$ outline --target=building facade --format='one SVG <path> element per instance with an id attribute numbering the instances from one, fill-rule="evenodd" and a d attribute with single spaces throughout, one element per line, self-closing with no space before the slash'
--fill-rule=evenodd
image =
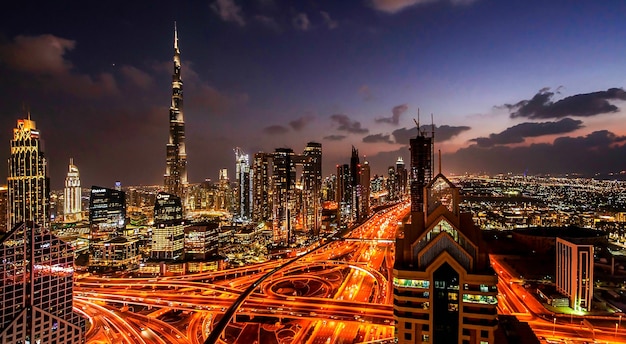
<path id="1" fill-rule="evenodd" d="M 251 169 L 249 155 L 244 153 L 238 146 L 235 150 L 236 164 L 236 216 L 243 221 L 247 220 L 251 220 L 252 215 L 252 211 L 251 207 L 252 203 L 252 182 Z"/>
<path id="2" fill-rule="evenodd" d="M 60 240 L 46 229 L 28 221 L 16 226 L 0 240 L 0 271 L 2 271 L 2 280 L 0 284 L 0 343 L 47 343 L 51 344 L 84 343 L 86 320 L 73 310 L 73 251 L 70 245 Z"/>
<path id="3" fill-rule="evenodd" d="M 70 159 L 67 176 L 65 180 L 64 197 L 64 204 L 63 213 L 65 222 L 76 222 L 82 220 L 82 194 L 79 171 L 77 167 L 73 162 L 73 159 Z"/>
<path id="4" fill-rule="evenodd" d="M 175 260 L 183 258 L 184 248 L 184 226 L 183 213 L 181 199 L 174 195 L 160 192 L 157 196 L 154 209 L 154 227 L 152 233 L 152 244 L 150 257 L 155 260 Z"/>
<path id="5" fill-rule="evenodd" d="M 396 259 L 393 272 L 394 300 L 394 319 L 398 343 L 473 344 L 494 343 L 497 326 L 497 277 L 490 264 L 479 228 L 475 226 L 470 213 L 459 213 L 459 189 L 440 173 L 424 189 L 424 206 L 421 211 L 411 213 L 411 222 L 403 225 L 400 235 L 396 240 Z"/>
<path id="6" fill-rule="evenodd" d="M 208 222 L 206 223 L 198 223 L 188 226 L 184 229 L 184 235 L 185 259 L 190 260 L 205 260 L 218 255 L 219 241 L 219 223 Z"/>
<path id="7" fill-rule="evenodd" d="M 172 77 L 172 92 L 171 103 L 169 113 L 169 140 L 166 146 L 166 170 L 164 176 L 164 185 L 167 192 L 184 199 L 184 188 L 187 183 L 187 161 L 185 145 L 185 126 L 183 112 L 183 84 L 181 76 L 181 62 L 177 31 L 175 26 L 174 33 L 174 50 L 173 61 L 174 69 Z"/>
<path id="8" fill-rule="evenodd" d="M 418 124 L 418 135 L 410 141 L 410 179 L 411 212 L 421 212 L 424 204 L 423 195 L 423 188 L 431 181 L 433 174 L 433 164 L 432 166 L 434 132 L 428 137 L 425 132 L 421 130 Z"/>
<path id="9" fill-rule="evenodd" d="M 7 185 L 8 189 L 7 230 L 11 230 L 16 224 L 25 221 L 31 221 L 44 227 L 48 225 L 50 218 L 49 212 L 50 202 L 50 193 L 49 178 L 47 172 L 47 161 L 44 155 L 40 133 L 36 126 L 35 121 L 31 120 L 29 113 L 28 118 L 17 120 L 17 126 L 13 131 L 13 137 L 11 141 L 10 156 L 8 160 L 8 172 Z"/>
<path id="10" fill-rule="evenodd" d="M 577 311 L 591 311 L 591 305 L 593 297 L 593 287 L 594 249 L 593 245 L 582 245 L 557 237 L 556 240 L 556 287 L 559 292 L 565 295 L 569 298 L 570 307 Z"/>
<path id="11" fill-rule="evenodd" d="M 112 237 L 122 235 L 126 227 L 126 199 L 124 191 L 97 186 L 92 186 L 90 192 L 89 209 L 90 237 L 91 241 L 107 240 Z"/>

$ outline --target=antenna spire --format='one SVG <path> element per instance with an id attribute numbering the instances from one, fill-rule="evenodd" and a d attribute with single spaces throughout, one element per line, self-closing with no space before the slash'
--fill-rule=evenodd
<path id="1" fill-rule="evenodd" d="M 179 50 L 178 45 L 178 38 L 177 31 L 176 20 L 174 23 L 174 47 L 175 51 L 177 51 Z"/>

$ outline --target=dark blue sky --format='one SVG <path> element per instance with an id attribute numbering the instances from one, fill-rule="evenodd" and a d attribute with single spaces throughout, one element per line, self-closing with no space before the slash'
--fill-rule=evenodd
<path id="1" fill-rule="evenodd" d="M 0 142 L 6 142 L 6 157 L 13 128 L 26 103 L 45 140 L 53 187 L 61 187 L 70 156 L 80 169 L 83 185 L 112 185 L 116 179 L 126 185 L 161 183 L 165 165 L 165 144 L 167 140 L 173 27 L 177 21 L 182 56 L 189 174 L 191 183 L 215 177 L 221 167 L 234 171 L 234 147 L 240 147 L 250 154 L 286 146 L 300 153 L 309 140 L 323 143 L 325 175 L 333 172 L 335 164 L 348 163 L 352 144 L 368 159 L 375 173 L 382 173 L 402 155 L 408 163 L 407 139 L 415 134 L 414 120 L 420 108 L 422 124 L 429 124 L 432 112 L 436 126 L 436 149 L 442 149 L 444 172 L 585 173 L 626 171 L 624 107 L 626 75 L 626 4 L 622 1 L 372 0 L 337 1 L 239 0 L 210 0 L 204 1 L 13 2 L 3 7 L 6 14 L 0 24 Z"/>

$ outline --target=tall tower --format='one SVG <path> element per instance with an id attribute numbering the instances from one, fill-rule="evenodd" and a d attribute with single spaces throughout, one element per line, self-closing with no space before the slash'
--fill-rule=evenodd
<path id="1" fill-rule="evenodd" d="M 175 24 L 174 31 L 174 55 L 173 57 L 174 69 L 172 77 L 172 95 L 171 104 L 169 112 L 170 131 L 168 143 L 166 147 L 166 171 L 164 177 L 164 185 L 167 192 L 176 195 L 182 199 L 185 185 L 187 184 L 187 178 L 185 140 L 185 129 L 183 113 L 183 85 L 181 77 L 181 66 L 180 53 L 178 45 L 178 36 Z"/>
<path id="2" fill-rule="evenodd" d="M 252 185 L 249 155 L 244 153 L 241 148 L 237 147 L 235 150 L 236 164 L 237 197 L 236 214 L 243 220 L 250 220 L 251 216 Z"/>
<path id="3" fill-rule="evenodd" d="M 313 235 L 318 234 L 321 223 L 321 196 L 322 178 L 322 147 L 321 143 L 313 142 L 308 142 L 303 153 L 303 167 L 302 171 L 303 189 L 304 194 L 302 203 L 303 211 L 304 227 L 310 229 Z"/>
<path id="4" fill-rule="evenodd" d="M 370 176 L 371 172 L 369 163 L 366 159 L 361 166 L 360 173 L 360 183 L 361 205 L 361 216 L 363 220 L 368 217 L 370 213 L 370 201 L 371 185 Z"/>
<path id="5" fill-rule="evenodd" d="M 420 130 L 419 123 L 417 121 L 417 134 L 416 138 L 410 139 L 410 148 L 411 162 L 410 179 L 411 209 L 412 212 L 422 212 L 424 204 L 424 196 L 423 194 L 425 186 L 429 183 L 433 175 L 432 162 L 433 152 L 434 130 L 429 138 L 424 131 Z"/>
<path id="6" fill-rule="evenodd" d="M 49 179 L 47 173 L 47 162 L 44 156 L 39 132 L 36 127 L 35 121 L 31 121 L 29 113 L 27 119 L 21 119 L 17 121 L 17 126 L 14 130 L 14 136 L 11 142 L 11 150 L 8 162 L 9 169 L 7 181 L 8 185 L 7 230 L 11 229 L 18 223 L 25 221 L 32 221 L 46 228 L 49 221 Z"/>
<path id="7" fill-rule="evenodd" d="M 460 212 L 460 190 L 442 174 L 438 174 L 424 188 L 423 209 L 419 212 L 412 212 L 410 221 L 397 228 L 400 232 L 396 239 L 396 257 L 393 270 L 394 319 L 397 343 L 403 344 L 424 343 L 444 344 L 463 343 L 477 344 L 484 343 L 496 343 L 495 334 L 497 327 L 497 277 L 490 265 L 486 247 L 481 237 L 480 228 L 474 225 L 471 213 Z"/>
<path id="8" fill-rule="evenodd" d="M 81 185 L 78 167 L 74 165 L 72 157 L 71 159 L 65 181 L 64 196 L 64 216 L 65 222 L 76 221 L 80 221 L 82 208 L 81 199 Z"/>
<path id="9" fill-rule="evenodd" d="M 360 211 L 361 206 L 360 183 L 360 175 L 361 169 L 358 151 L 353 145 L 352 147 L 352 152 L 350 162 L 350 184 L 351 194 L 352 194 L 350 207 L 351 213 L 351 221 L 359 221 L 361 218 Z"/>

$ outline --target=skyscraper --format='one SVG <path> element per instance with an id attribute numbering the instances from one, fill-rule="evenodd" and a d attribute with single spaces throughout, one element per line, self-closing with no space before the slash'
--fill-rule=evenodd
<path id="1" fill-rule="evenodd" d="M 185 140 L 185 127 L 183 113 L 183 83 L 181 77 L 181 63 L 177 31 L 175 25 L 174 32 L 174 54 L 173 59 L 174 69 L 172 77 L 172 93 L 171 104 L 169 112 L 169 120 L 170 124 L 169 129 L 169 140 L 166 149 L 166 171 L 164 177 L 164 185 L 167 192 L 175 195 L 183 199 L 184 188 L 187 183 L 187 178 Z"/>
<path id="2" fill-rule="evenodd" d="M 154 209 L 154 226 L 152 238 L 151 258 L 159 260 L 173 260 L 182 258 L 184 247 L 184 226 L 183 213 L 181 199 L 177 196 L 161 192 L 157 194 Z"/>
<path id="3" fill-rule="evenodd" d="M 432 343 L 439 344 L 464 343 L 481 344 L 494 343 L 497 326 L 497 277 L 491 267 L 480 230 L 473 222 L 471 213 L 461 213 L 459 189 L 440 173 L 432 179 L 433 134 L 428 138 L 418 125 L 418 136 L 410 140 L 411 160 L 411 219 L 400 228 L 396 241 L 396 257 L 393 270 L 395 335 L 398 343 Z"/>
<path id="4" fill-rule="evenodd" d="M 67 175 L 65 180 L 64 197 L 64 218 L 65 222 L 72 222 L 81 220 L 82 205 L 81 200 L 82 193 L 79 173 L 78 169 L 71 158 Z"/>
<path id="5" fill-rule="evenodd" d="M 73 311 L 73 250 L 70 245 L 65 243 L 50 233 L 47 229 L 35 224 L 30 220 L 15 227 L 0 240 L 0 268 L 2 279 L 0 283 L 0 343 L 84 343 L 85 319 Z"/>
<path id="6" fill-rule="evenodd" d="M 49 179 L 47 173 L 47 162 L 43 151 L 39 132 L 34 121 L 30 120 L 30 113 L 26 119 L 17 120 L 17 127 L 13 130 L 14 134 L 11 144 L 11 150 L 8 162 L 9 168 L 7 181 L 8 185 L 8 230 L 12 229 L 16 224 L 25 221 L 32 221 L 44 227 L 48 226 L 49 220 Z"/>
<path id="7" fill-rule="evenodd" d="M 497 327 L 497 277 L 490 265 L 487 253 L 479 228 L 475 226 L 470 213 L 461 213 L 459 209 L 459 189 L 439 173 L 425 188 L 424 207 L 419 211 L 411 213 L 411 221 L 403 226 L 396 242 L 396 258 L 393 271 L 394 314 L 397 343 L 432 343 L 437 344 L 466 343 L 479 344 L 496 343 L 494 334 Z"/>
<path id="8" fill-rule="evenodd" d="M 296 183 L 296 168 L 294 160 L 295 156 L 292 148 L 277 148 L 273 156 L 273 168 L 272 172 L 273 190 L 273 216 L 274 224 L 273 228 L 274 232 L 274 241 L 286 245 L 290 244 L 293 238 L 293 229 L 294 223 L 293 218 L 295 210 L 295 202 L 294 191 Z"/>
<path id="9" fill-rule="evenodd" d="M 236 213 L 239 218 L 243 220 L 251 220 L 252 184 L 250 164 L 248 153 L 247 155 L 238 146 L 235 150 L 236 164 L 236 179 L 237 183 L 236 206 Z"/>
<path id="10" fill-rule="evenodd" d="M 312 229 L 313 234 L 318 234 L 320 225 L 321 215 L 321 198 L 322 176 L 322 144 L 315 142 L 308 142 L 302 155 L 303 165 L 302 173 L 303 187 L 303 200 L 302 204 L 303 224 L 304 228 Z"/>
<path id="11" fill-rule="evenodd" d="M 411 212 L 417 212 L 421 211 L 424 203 L 423 196 L 424 187 L 429 183 L 433 176 L 432 163 L 433 152 L 434 130 L 429 138 L 426 133 L 420 129 L 418 123 L 417 128 L 418 133 L 416 137 L 410 140 L 410 147 L 411 165 L 410 176 Z"/>
<path id="12" fill-rule="evenodd" d="M 361 209 L 360 213 L 362 219 L 366 219 L 370 213 L 370 200 L 371 186 L 370 175 L 371 173 L 369 163 L 368 161 L 364 161 L 361 165 L 360 173 L 359 192 L 361 195 Z"/>

